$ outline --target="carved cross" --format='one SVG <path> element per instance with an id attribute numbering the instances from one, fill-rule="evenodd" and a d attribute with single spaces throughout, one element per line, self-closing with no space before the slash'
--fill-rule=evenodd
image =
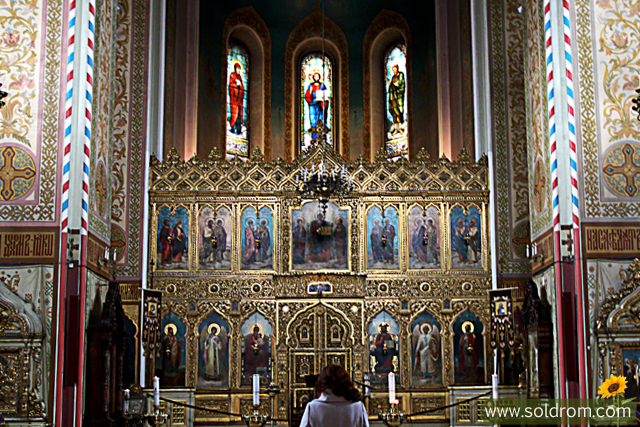
<path id="1" fill-rule="evenodd" d="M 622 147 L 622 151 L 624 158 L 624 164 L 617 166 L 610 164 L 605 165 L 603 171 L 606 176 L 623 175 L 625 182 L 625 192 L 629 197 L 638 195 L 638 188 L 635 183 L 636 176 L 640 175 L 640 165 L 634 164 L 635 147 L 630 144 L 626 144 Z"/>
<path id="2" fill-rule="evenodd" d="M 0 191 L 1 198 L 6 201 L 12 200 L 15 193 L 13 189 L 13 181 L 20 178 L 22 179 L 29 180 L 35 177 L 35 172 L 34 168 L 28 166 L 21 168 L 13 164 L 16 157 L 16 150 L 12 147 L 7 147 L 1 154 L 3 164 L 0 170 L 0 183 L 2 183 L 2 188 Z"/>

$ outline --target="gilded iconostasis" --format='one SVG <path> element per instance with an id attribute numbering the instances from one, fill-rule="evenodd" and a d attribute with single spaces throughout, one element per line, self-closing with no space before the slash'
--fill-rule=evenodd
<path id="1" fill-rule="evenodd" d="M 368 381 L 371 385 L 373 414 L 383 406 L 388 374 L 397 374 L 398 394 L 410 407 L 444 402 L 446 388 L 451 385 L 486 385 L 493 365 L 487 343 L 490 316 L 486 292 L 490 287 L 488 239 L 488 202 L 486 157 L 473 163 L 464 151 L 455 163 L 444 158 L 433 161 L 423 150 L 416 161 L 388 162 L 382 153 L 375 164 L 360 159 L 349 163 L 330 149 L 326 154 L 315 146 L 302 158 L 290 163 L 265 161 L 257 149 L 249 161 L 223 161 L 215 149 L 206 161 L 181 161 L 173 151 L 164 162 L 152 161 L 150 265 L 152 272 L 151 287 L 163 291 L 161 351 L 155 354 L 155 372 L 167 389 L 196 388 L 196 404 L 221 410 L 241 406 L 254 374 L 260 374 L 262 385 L 277 384 L 287 393 L 279 393 L 277 408 L 281 417 L 303 406 L 310 396 L 306 376 L 317 374 L 327 363 L 342 363 L 358 382 Z M 354 183 L 352 192 L 322 204 L 318 200 L 303 197 L 295 190 L 299 171 L 318 167 L 324 157 L 329 170 L 345 166 Z M 203 420 L 221 419 L 225 416 L 199 413 Z"/>

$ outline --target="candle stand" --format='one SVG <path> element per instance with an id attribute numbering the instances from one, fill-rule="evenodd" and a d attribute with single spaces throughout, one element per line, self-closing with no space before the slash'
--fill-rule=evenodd
<path id="1" fill-rule="evenodd" d="M 273 381 L 267 386 L 268 393 L 270 397 L 271 411 L 271 415 L 270 426 L 275 426 L 276 410 L 275 399 L 276 395 L 280 392 L 280 389 L 278 385 Z"/>
<path id="2" fill-rule="evenodd" d="M 126 421 L 126 425 L 132 427 L 136 427 L 145 425 L 145 420 L 149 426 L 156 427 L 165 425 L 168 417 L 167 413 L 164 413 L 159 405 L 154 405 L 152 412 L 145 412 L 144 409 L 147 405 L 147 399 L 144 395 L 139 385 L 135 385 L 130 388 L 123 391 L 123 416 Z"/>
<path id="3" fill-rule="evenodd" d="M 249 415 L 244 415 L 243 418 L 245 422 L 248 427 L 261 427 L 265 425 L 268 418 L 268 415 L 260 415 L 259 410 L 260 405 L 253 405 L 253 414 Z"/>
<path id="4" fill-rule="evenodd" d="M 384 424 L 388 427 L 397 427 L 403 424 L 404 416 L 404 412 L 399 411 L 397 402 L 390 404 L 389 412 L 382 413 L 380 416 Z"/>

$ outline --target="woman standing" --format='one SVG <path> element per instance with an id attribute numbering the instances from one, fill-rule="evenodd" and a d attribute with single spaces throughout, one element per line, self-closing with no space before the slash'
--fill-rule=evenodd
<path id="1" fill-rule="evenodd" d="M 355 427 L 369 427 L 368 418 L 365 407 L 361 400 L 361 395 L 354 385 L 345 369 L 338 365 L 330 365 L 321 370 L 316 386 L 316 391 L 321 394 L 319 398 L 314 400 L 307 404 L 299 427 L 340 427 L 344 426 Z"/>

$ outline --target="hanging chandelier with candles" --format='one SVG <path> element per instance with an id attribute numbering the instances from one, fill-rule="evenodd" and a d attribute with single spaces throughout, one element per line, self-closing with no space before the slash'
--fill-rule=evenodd
<path id="1" fill-rule="evenodd" d="M 304 198 L 317 199 L 321 206 L 324 216 L 326 216 L 327 205 L 331 197 L 337 197 L 341 202 L 344 197 L 352 193 L 354 187 L 353 178 L 349 173 L 344 163 L 341 168 L 336 164 L 332 167 L 329 165 L 323 150 L 323 157 L 316 170 L 315 164 L 311 162 L 311 169 L 305 166 L 296 177 L 296 192 Z"/>

